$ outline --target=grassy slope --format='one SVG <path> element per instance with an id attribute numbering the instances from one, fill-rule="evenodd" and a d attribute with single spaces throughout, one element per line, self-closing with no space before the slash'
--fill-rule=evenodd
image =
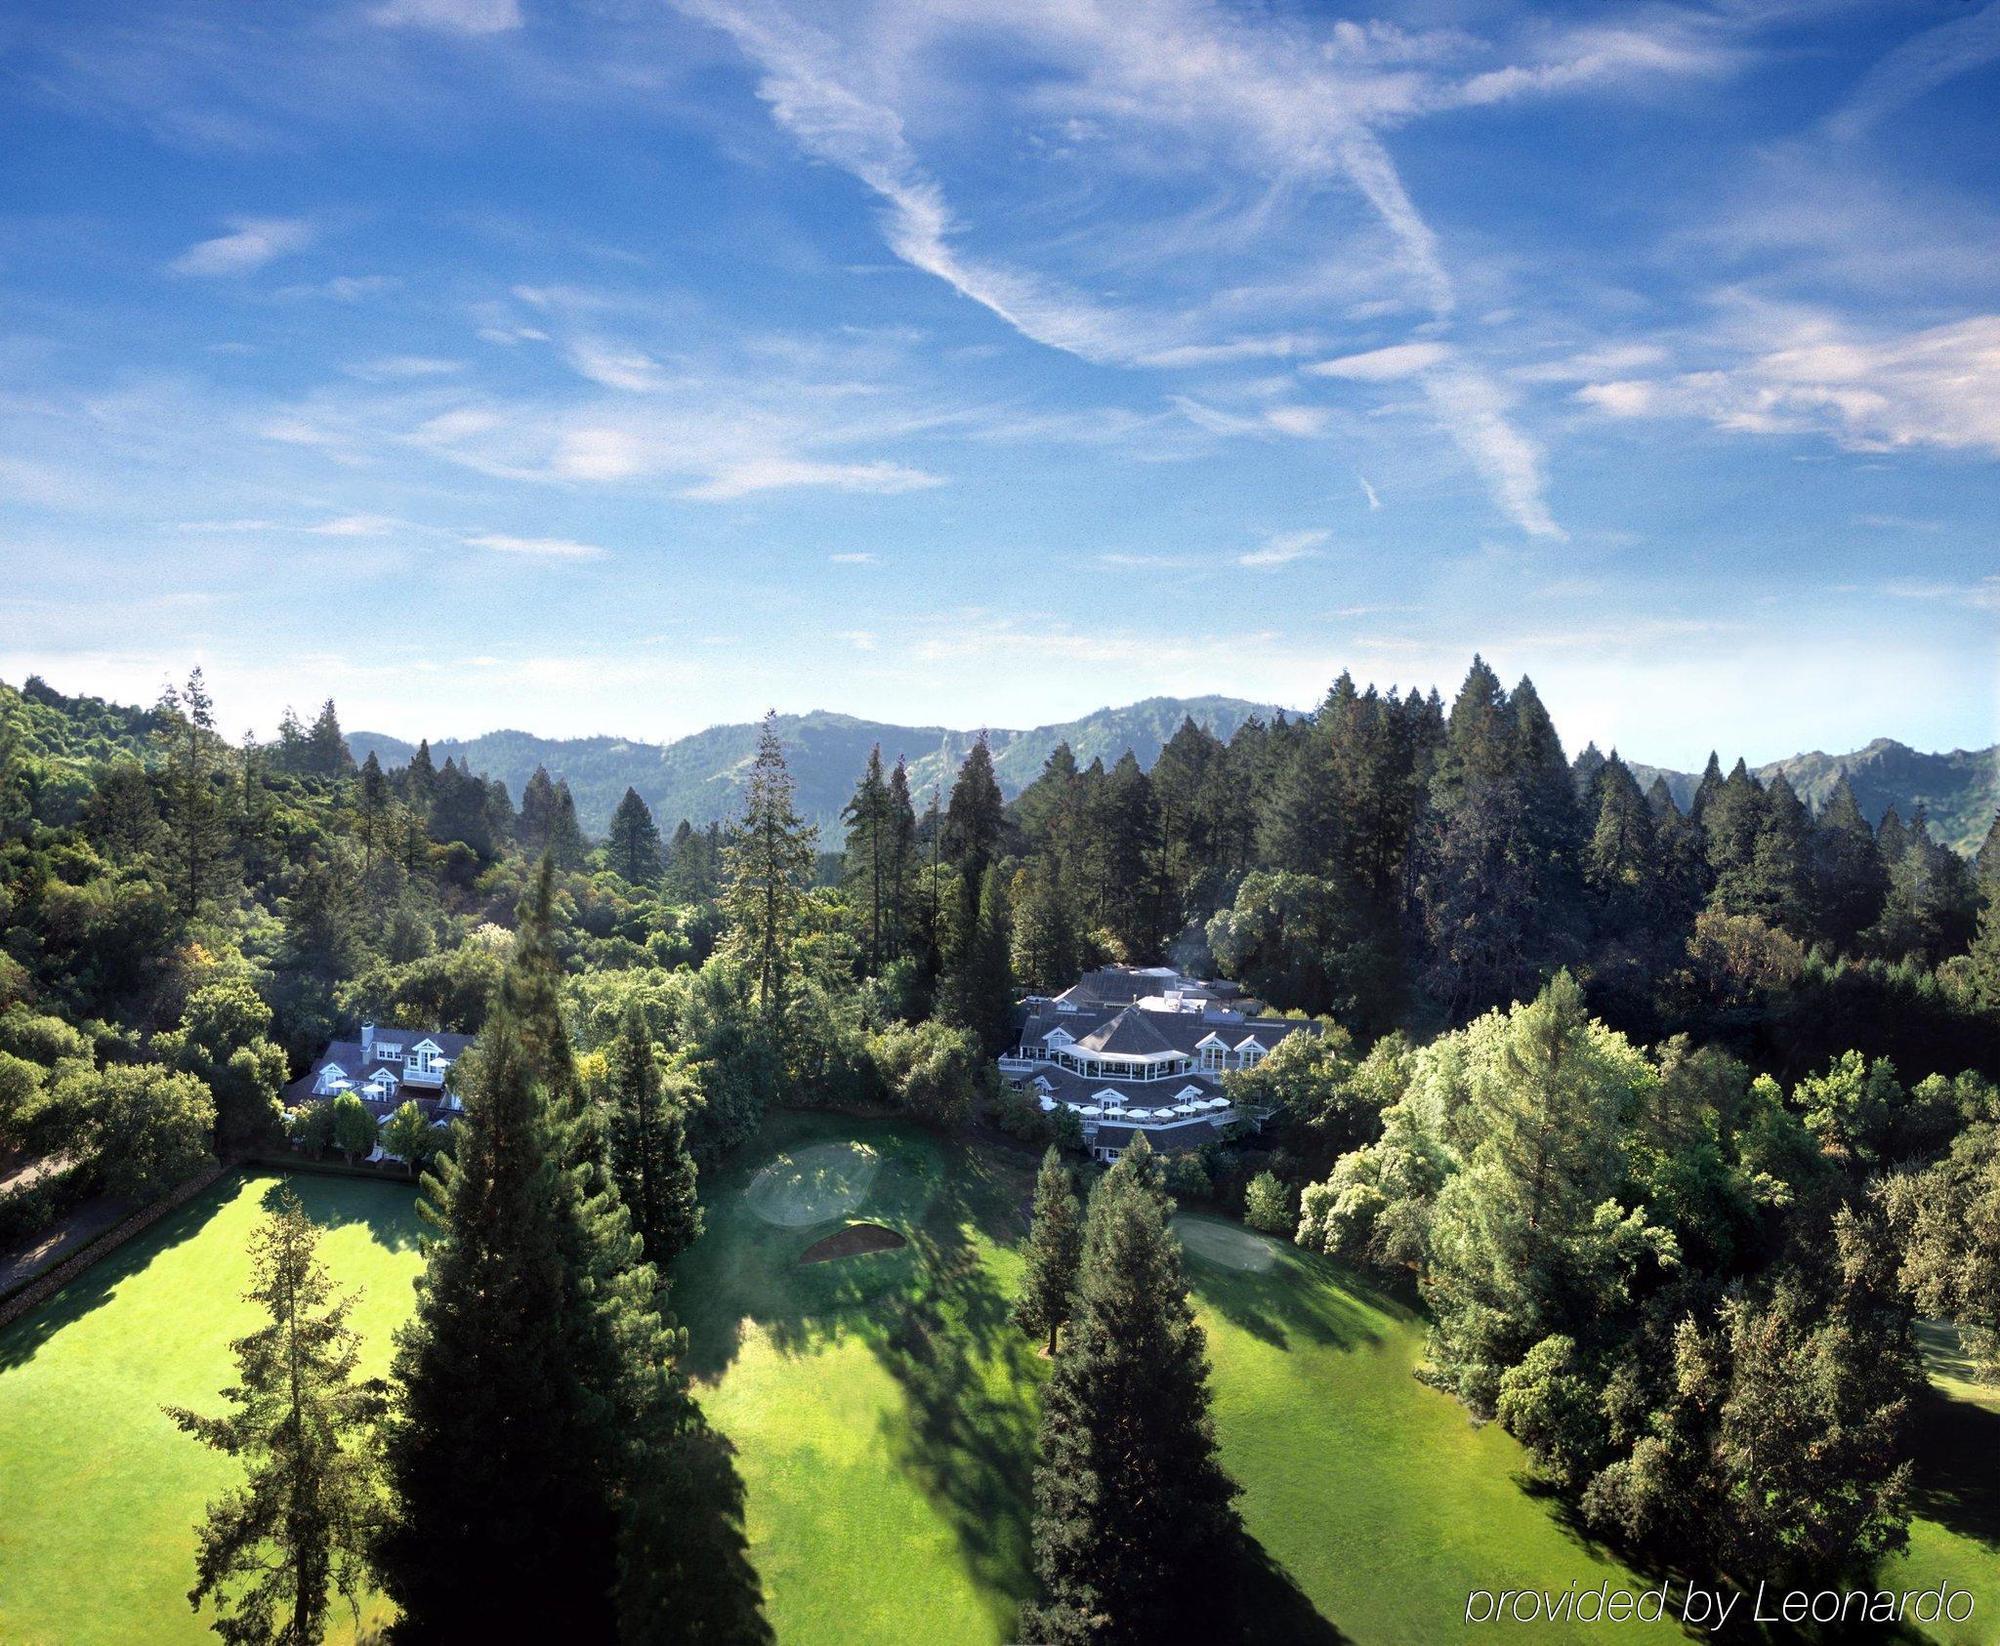
<path id="1" fill-rule="evenodd" d="M 1327 1617 L 1358 1641 L 1423 1644 L 1457 1632 L 1468 1588 L 1594 1588 L 1606 1581 L 1638 1590 L 1643 1582 L 1567 1533 L 1549 1505 L 1520 1489 L 1525 1454 L 1497 1425 L 1474 1426 L 1456 1403 L 1416 1382 L 1410 1373 L 1421 1354 L 1424 1327 L 1409 1309 L 1364 1288 L 1320 1258 L 1274 1243 L 1277 1261 L 1262 1274 L 1232 1270 L 1191 1255 L 1189 1273 L 1210 1339 L 1216 1419 L 1228 1467 L 1246 1487 L 1241 1506 L 1247 1527 Z M 1498 1632 L 1555 1642 L 1600 1637 L 1604 1631 L 1538 1626 Z M 1619 1638 L 1672 1638 L 1678 1631 L 1626 1625 Z"/>
<path id="2" fill-rule="evenodd" d="M 205 1618 L 191 1613 L 184 1596 L 193 1579 L 194 1526 L 206 1502 L 236 1477 L 236 1465 L 179 1432 L 159 1411 L 164 1402 L 219 1412 L 218 1392 L 234 1375 L 228 1342 L 255 1324 L 255 1310 L 240 1300 L 249 1278 L 245 1241 L 275 1178 L 232 1176 L 88 1272 L 45 1307 L 0 1336 L 0 1636 L 12 1646 L 109 1646 L 212 1640 Z M 322 1251 L 341 1285 L 366 1289 L 352 1319 L 366 1341 L 365 1375 L 386 1369 L 390 1329 L 407 1311 L 417 1259 L 412 1195 L 391 1185 L 304 1175 L 292 1179 L 311 1216 L 328 1228 Z M 348 1637 L 342 1611 L 333 1639 Z"/>
<path id="3" fill-rule="evenodd" d="M 807 1116 L 783 1116 L 706 1195 L 709 1230 L 682 1262 L 675 1293 L 710 1418 L 738 1445 L 754 1553 L 780 1642 L 866 1640 L 875 1646 L 1005 1639 L 1026 1580 L 1028 1484 L 1040 1363 L 1006 1317 L 1019 1272 L 1017 1207 L 1030 1189 L 1028 1172 L 894 1126 Z M 872 1144 L 884 1157 L 860 1214 L 905 1234 L 906 1248 L 800 1267 L 797 1256 L 836 1225 L 782 1228 L 759 1221 L 743 1191 L 751 1175 L 776 1149 L 853 1136 Z"/>
<path id="4" fill-rule="evenodd" d="M 678 1292 L 710 1415 L 740 1446 L 755 1553 L 781 1643 L 1003 1641 L 1024 1589 L 1035 1389 L 1046 1368 L 1007 1321 L 1028 1170 L 891 1125 L 783 1115 L 708 1194 L 711 1231 L 685 1259 Z M 1618 1575 L 1520 1486 L 1520 1449 L 1410 1378 L 1422 1331 L 1410 1312 L 1319 1260 L 1283 1247 L 1262 1275 L 1189 1261 L 1214 1358 L 1217 1422 L 1250 1530 L 1327 1617 L 1359 1643 L 1447 1639 L 1471 1585 L 1594 1583 Z M 182 1599 L 192 1572 L 192 1525 L 231 1467 L 174 1430 L 157 1411 L 166 1400 L 211 1409 L 231 1370 L 226 1341 L 245 1327 L 243 1241 L 271 1179 L 231 1180 L 108 1261 L 0 1339 L 0 1639 L 17 1646 L 209 1639 Z M 1882 1573 L 1884 1585 L 1919 1587 L 1947 1578 L 1981 1596 L 1978 1640 L 2000 1600 L 2000 1490 L 1992 1482 L 2000 1401 L 1950 1381 L 1924 1415 L 1926 1473 L 1909 1555 Z M 860 1215 L 898 1228 L 908 1248 L 800 1268 L 795 1256 L 832 1227 L 775 1228 L 754 1218 L 741 1190 L 774 1149 L 853 1136 L 885 1157 Z M 334 1226 L 325 1249 L 343 1283 L 368 1288 L 357 1318 L 378 1371 L 416 1266 L 410 1197 L 389 1185 L 298 1177 L 312 1215 Z M 1272 1641 L 1337 1638 L 1293 1621 L 1266 1631 Z"/>

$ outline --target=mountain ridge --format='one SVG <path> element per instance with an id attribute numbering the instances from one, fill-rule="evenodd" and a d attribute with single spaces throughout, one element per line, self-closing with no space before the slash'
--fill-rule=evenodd
<path id="1" fill-rule="evenodd" d="M 433 759 L 470 759 L 473 770 L 502 779 L 516 797 L 537 763 L 570 783 L 585 830 L 599 835 L 627 785 L 638 790 L 668 830 L 684 817 L 697 825 L 734 816 L 740 802 L 742 775 L 753 758 L 760 722 L 720 724 L 665 743 L 606 736 L 551 740 L 513 729 L 432 743 Z M 1927 753 L 1885 736 L 1844 754 L 1805 751 L 1752 769 L 1762 783 L 1782 773 L 1811 807 L 1822 806 L 1843 774 L 1873 823 L 1892 805 L 1906 818 L 1921 803 L 1937 838 L 1965 853 L 1977 849 L 2000 806 L 2000 747 Z M 871 747 L 879 741 L 886 762 L 907 759 L 912 793 L 920 811 L 934 782 L 943 792 L 980 730 L 877 722 L 834 711 L 817 710 L 776 720 L 798 788 L 799 810 L 831 839 Z M 1147 769 L 1185 716 L 1226 739 L 1249 717 L 1302 712 L 1211 693 L 1191 698 L 1155 697 L 1028 729 L 985 728 L 1002 792 L 1010 799 L 1032 781 L 1056 743 L 1067 740 L 1082 765 L 1097 757 L 1113 763 L 1129 748 Z M 385 766 L 403 764 L 416 745 L 382 734 L 358 730 L 347 739 L 358 761 L 373 751 Z M 1628 760 L 1642 788 L 1661 776 L 1683 808 L 1691 799 L 1700 775 Z"/>
<path id="2" fill-rule="evenodd" d="M 1227 740 L 1247 718 L 1294 711 L 1217 694 L 1189 698 L 1155 697 L 1124 706 L 1107 706 L 1075 719 L 1024 729 L 897 725 L 824 710 L 777 717 L 776 725 L 798 790 L 799 811 L 830 839 L 873 745 L 880 743 L 886 765 L 905 758 L 913 797 L 921 812 L 933 783 L 947 796 L 955 770 L 982 731 L 987 736 L 999 785 L 1009 799 L 1032 781 L 1058 743 L 1067 741 L 1082 765 L 1097 757 L 1113 764 L 1129 748 L 1147 768 L 1185 717 Z M 516 798 L 537 764 L 570 784 L 585 831 L 600 835 L 626 786 L 637 790 L 669 831 L 684 817 L 698 826 L 732 817 L 740 807 L 741 779 L 754 755 L 761 722 L 719 724 L 663 744 L 607 736 L 549 740 L 511 729 L 431 743 L 433 760 L 469 759 L 473 771 L 503 780 Z M 416 744 L 365 730 L 348 733 L 348 745 L 358 761 L 373 752 L 385 767 L 406 763 Z"/>

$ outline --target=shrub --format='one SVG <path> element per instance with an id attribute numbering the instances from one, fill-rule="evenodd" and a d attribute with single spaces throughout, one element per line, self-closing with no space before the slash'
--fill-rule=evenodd
<path id="1" fill-rule="evenodd" d="M 1168 1191 L 1179 1200 L 1210 1200 L 1214 1197 L 1215 1187 L 1206 1165 L 1199 1154 L 1190 1153 L 1171 1156 L 1166 1168 L 1166 1183 Z"/>
<path id="2" fill-rule="evenodd" d="M 1245 1221 L 1253 1228 L 1269 1234 L 1290 1237 L 1295 1225 L 1292 1191 L 1268 1170 L 1258 1174 L 1247 1186 L 1245 1198 Z"/>

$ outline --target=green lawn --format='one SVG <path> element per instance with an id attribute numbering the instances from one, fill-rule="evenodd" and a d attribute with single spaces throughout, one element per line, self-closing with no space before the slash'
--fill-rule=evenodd
<path id="1" fill-rule="evenodd" d="M 1047 1365 L 1008 1320 L 1033 1163 L 966 1148 L 898 1124 L 785 1113 L 704 1191 L 710 1230 L 683 1260 L 674 1295 L 709 1416 L 738 1446 L 755 1560 L 781 1645 L 1004 1642 L 1025 1589 L 1036 1392 Z M 1557 1507 L 1525 1488 L 1523 1453 L 1508 1437 L 1412 1379 L 1423 1330 L 1413 1311 L 1330 1264 L 1211 1217 L 1180 1219 L 1209 1345 L 1225 1464 L 1244 1485 L 1244 1520 L 1267 1558 L 1262 1640 L 1425 1643 L 1459 1636 L 1468 1588 L 1638 1582 L 1569 1531 Z M 182 1598 L 191 1579 L 193 1522 L 233 1471 L 158 1415 L 163 1401 L 212 1409 L 231 1368 L 226 1341 L 246 1327 L 244 1239 L 273 1178 L 231 1179 L 104 1263 L 0 1339 L 0 1640 L 11 1646 L 90 1646 L 209 1638 Z M 1911 1551 L 1882 1573 L 1884 1586 L 1921 1588 L 1947 1578 L 1981 1597 L 1973 1628 L 1940 1639 L 1989 1642 L 2000 1599 L 2000 1399 L 1965 1382 L 1944 1341 L 1928 1344 L 1941 1390 L 1921 1413 L 1921 1478 Z M 417 1264 L 412 1196 L 390 1185 L 302 1176 L 293 1180 L 328 1234 L 326 1252 L 342 1282 L 367 1288 L 357 1319 L 379 1371 Z M 907 1237 L 903 1248 L 800 1266 L 804 1249 L 853 1218 L 879 1222 Z M 1543 1642 L 1577 1638 L 1540 1625 L 1469 1631 Z"/>
<path id="2" fill-rule="evenodd" d="M 184 1597 L 193 1580 L 193 1529 L 208 1499 L 238 1477 L 238 1466 L 177 1430 L 159 1411 L 164 1402 L 219 1412 L 218 1390 L 234 1379 L 229 1341 L 255 1325 L 256 1310 L 240 1300 L 249 1278 L 245 1241 L 277 1177 L 231 1175 L 79 1278 L 47 1305 L 0 1335 L 0 1639 L 12 1646 L 112 1646 L 213 1640 L 205 1618 L 191 1612 Z M 365 1291 L 353 1318 L 366 1341 L 366 1374 L 386 1369 L 391 1327 L 407 1313 L 418 1262 L 413 1194 L 396 1185 L 301 1174 L 291 1179 L 312 1218 L 328 1228 L 322 1252 L 341 1284 Z M 343 1610 L 335 1640 L 349 1635 Z"/>

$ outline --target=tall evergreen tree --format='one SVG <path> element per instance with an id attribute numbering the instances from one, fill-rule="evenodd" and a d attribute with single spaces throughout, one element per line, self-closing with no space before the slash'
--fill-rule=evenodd
<path id="1" fill-rule="evenodd" d="M 999 853 L 1005 825 L 1005 808 L 994 773 L 990 749 L 982 732 L 961 764 L 952 789 L 945 821 L 945 847 L 948 858 L 959 871 L 969 896 L 977 896 L 986 870 Z"/>
<path id="2" fill-rule="evenodd" d="M 1641 923 L 1653 905 L 1654 882 L 1659 870 L 1654 816 L 1630 772 L 1614 751 L 1608 759 L 1601 757 L 1592 785 L 1597 796 L 1595 823 L 1584 853 L 1584 878 L 1598 902 L 1604 922 L 1614 930 L 1627 931 Z"/>
<path id="3" fill-rule="evenodd" d="M 1813 934 L 1813 892 L 1810 818 L 1787 778 L 1779 772 L 1765 791 L 1748 876 L 1747 894 L 1752 910 L 1770 923 L 1806 940 Z"/>
<path id="4" fill-rule="evenodd" d="M 354 775 L 355 765 L 341 729 L 334 701 L 329 698 L 324 703 L 305 737 L 304 762 L 307 774 L 332 779 Z"/>
<path id="5" fill-rule="evenodd" d="M 610 1130 L 612 1164 L 618 1186 L 650 1262 L 663 1268 L 702 1232 L 703 1218 L 698 1199 L 696 1165 L 686 1143 L 684 1105 L 693 1094 L 692 1083 L 677 1073 L 669 1091 L 642 1008 L 635 1002 L 629 1005 L 609 1054 L 613 1109 Z"/>
<path id="6" fill-rule="evenodd" d="M 1852 784 L 1843 772 L 1815 823 L 1811 838 L 1816 934 L 1839 950 L 1852 951 L 1861 933 L 1879 919 L 1887 891 L 1887 877 L 1874 833 L 1860 809 Z"/>
<path id="7" fill-rule="evenodd" d="M 403 777 L 406 802 L 419 814 L 427 816 L 436 792 L 437 771 L 427 739 L 423 739 L 404 769 Z"/>
<path id="8" fill-rule="evenodd" d="M 1050 994 L 1073 983 L 1083 966 L 1080 936 L 1076 930 L 1059 860 L 1050 853 L 1038 854 L 1020 874 L 1014 912 L 1012 958 L 1014 975 L 1027 987 Z"/>
<path id="9" fill-rule="evenodd" d="M 162 797 L 167 842 L 163 864 L 179 917 L 190 921 L 237 885 L 236 873 L 228 858 L 229 834 L 222 796 L 217 786 L 221 762 L 221 743 L 215 729 L 214 708 L 199 667 L 194 668 L 183 688 L 167 687 L 155 712 L 160 725 L 156 737 L 162 753 Z"/>
<path id="10" fill-rule="evenodd" d="M 356 1380 L 361 1338 L 347 1322 L 356 1296 L 338 1296 L 318 1253 L 319 1232 L 289 1187 L 250 1237 L 253 1284 L 245 1299 L 262 1307 L 269 1323 L 232 1343 L 239 1381 L 222 1392 L 234 1410 L 216 1418 L 169 1406 L 166 1413 L 180 1428 L 248 1465 L 245 1484 L 211 1503 L 199 1534 L 196 1583 L 189 1604 L 216 1603 L 215 1632 L 234 1646 L 312 1646 L 322 1639 L 335 1592 L 354 1607 L 364 1587 L 366 1543 L 377 1517 L 380 1489 L 369 1436 L 381 1402 L 378 1387 Z"/>
<path id="11" fill-rule="evenodd" d="M 1180 1249 L 1142 1137 L 1099 1183 L 1091 1198 L 1075 1309 L 1044 1394 L 1035 1482 L 1034 1559 L 1041 1598 L 1022 1610 L 1020 1637 L 1057 1646 L 1088 1642 L 1111 1646 L 1227 1639 L 1232 1631 L 1233 1566 L 1240 1529 L 1233 1504 L 1237 1489 L 1221 1467 L 1210 1410 L 1205 1336 L 1190 1307 Z"/>
<path id="12" fill-rule="evenodd" d="M 1069 1320 L 1076 1290 L 1083 1243 L 1083 1218 L 1072 1175 L 1056 1147 L 1048 1148 L 1036 1179 L 1030 1238 L 1025 1254 L 1024 1275 L 1013 1318 L 1026 1332 L 1046 1337 L 1049 1356 L 1055 1355 L 1060 1330 Z"/>
<path id="13" fill-rule="evenodd" d="M 618 1476 L 613 1376 L 606 1376 L 594 1327 L 578 1185 L 568 1169 L 575 1080 L 555 1003 L 546 863 L 478 1051 L 454 1145 L 426 1186 L 431 1236 L 414 1315 L 398 1334 L 393 1376 L 399 1398 L 386 1442 L 396 1510 L 378 1554 L 382 1580 L 402 1611 L 398 1636 L 416 1641 L 604 1635 L 613 1579 L 614 1515 L 609 1495 Z"/>
<path id="14" fill-rule="evenodd" d="M 538 856 L 547 847 L 554 824 L 557 805 L 555 786 L 544 765 L 538 763 L 524 787 L 517 820 L 517 837 L 529 854 Z"/>
<path id="15" fill-rule="evenodd" d="M 843 857 L 844 873 L 865 938 L 867 974 L 878 975 L 886 959 L 886 930 L 892 898 L 890 886 L 891 863 L 894 847 L 890 794 L 883 775 L 879 743 L 871 749 L 865 772 L 842 814 L 847 829 Z"/>
<path id="16" fill-rule="evenodd" d="M 372 874 L 377 855 L 386 848 L 389 798 L 389 786 L 375 753 L 372 749 L 361 766 L 358 811 L 364 858 L 363 871 L 365 876 Z"/>
<path id="17" fill-rule="evenodd" d="M 988 1056 L 998 1055 L 1012 1042 L 1015 990 L 1012 969 L 1012 921 L 1005 870 L 997 863 L 988 869 L 979 897 L 976 924 L 956 956 L 944 984 L 944 1016 L 976 1035 Z"/>
<path id="18" fill-rule="evenodd" d="M 612 817 L 607 838 L 608 855 L 619 873 L 631 884 L 650 884 L 659 878 L 662 870 L 661 838 L 650 809 L 634 788 L 628 787 Z"/>
<path id="19" fill-rule="evenodd" d="M 768 1021 L 783 1016 L 786 981 L 793 939 L 815 864 L 817 833 L 796 812 L 794 783 L 786 766 L 773 712 L 767 714 L 745 793 L 745 809 L 726 850 L 727 881 L 722 896 L 723 911 L 731 929 L 731 945 L 746 963 L 756 1001 Z"/>
<path id="20" fill-rule="evenodd" d="M 910 953 L 910 933 L 918 867 L 915 818 L 905 762 L 899 757 L 888 779 L 885 806 L 886 859 L 885 956 L 899 959 Z"/>
<path id="21" fill-rule="evenodd" d="M 1757 839 L 1765 817 L 1764 793 L 1740 756 L 1725 781 L 1708 796 L 1701 817 L 1713 889 L 1711 896 L 1712 905 L 1728 915 L 1752 915 L 1760 912 L 1756 889 L 1755 860 Z"/>
<path id="22" fill-rule="evenodd" d="M 588 844 L 581 830 L 573 797 L 565 778 L 556 785 L 555 803 L 548 839 L 545 850 L 557 868 L 568 870 L 581 867 L 588 850 Z"/>

